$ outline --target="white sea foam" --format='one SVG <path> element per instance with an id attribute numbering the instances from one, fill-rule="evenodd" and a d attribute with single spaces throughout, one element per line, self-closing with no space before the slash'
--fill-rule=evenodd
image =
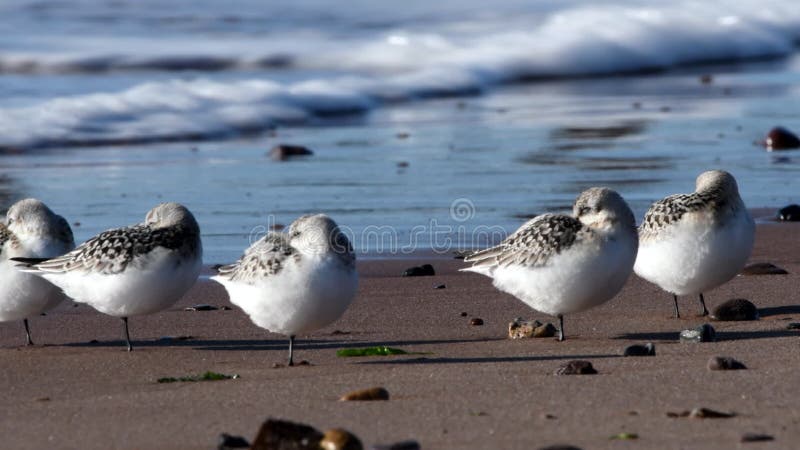
<path id="1" fill-rule="evenodd" d="M 528 6 L 511 0 L 489 15 L 467 7 L 465 12 L 414 3 L 411 12 L 373 30 L 342 32 L 341 27 L 355 27 L 354 22 L 327 29 L 322 25 L 286 31 L 242 37 L 184 36 L 158 40 L 142 35 L 98 39 L 65 36 L 57 45 L 42 39 L 23 45 L 15 37 L 0 55 L 0 72 L 72 73 L 119 72 L 144 73 L 130 87 L 117 91 L 27 100 L 23 106 L 0 108 L 0 147 L 62 146 L 173 139 L 200 139 L 262 129 L 276 124 L 310 120 L 319 115 L 365 111 L 388 101 L 481 92 L 497 84 L 526 79 L 597 75 L 668 69 L 683 65 L 789 55 L 800 40 L 800 9 L 791 1 L 727 1 L 713 4 L 685 0 L 667 5 L 659 2 L 573 2 Z M 202 78 L 147 81 L 147 73 L 189 69 Z M 362 19 L 370 22 L 399 12 L 361 5 L 367 8 Z M 229 71 L 229 77 L 213 77 L 210 72 Z M 324 11 L 324 6 L 308 0 L 309 7 Z"/>

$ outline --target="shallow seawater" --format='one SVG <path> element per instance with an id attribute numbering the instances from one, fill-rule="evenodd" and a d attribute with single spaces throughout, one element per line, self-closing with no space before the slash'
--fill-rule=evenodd
<path id="1" fill-rule="evenodd" d="M 800 124 L 800 59 L 736 66 L 722 66 L 658 75 L 542 82 L 504 87 L 483 95 L 402 103 L 358 115 L 319 120 L 313 125 L 283 127 L 245 139 L 132 146 L 35 150 L 0 155 L 0 193 L 5 203 L 26 196 L 40 197 L 75 224 L 76 237 L 81 240 L 107 228 L 140 221 L 152 205 L 169 199 L 187 204 L 201 223 L 207 263 L 232 261 L 249 242 L 277 223 L 286 225 L 303 213 L 325 211 L 351 232 L 359 251 L 384 254 L 431 248 L 445 253 L 456 248 L 481 246 L 497 240 L 536 213 L 567 210 L 577 194 L 589 186 L 603 185 L 619 190 L 640 217 L 652 201 L 674 192 L 691 192 L 696 174 L 711 168 L 727 169 L 736 175 L 744 198 L 749 207 L 772 207 L 798 200 L 800 152 L 767 152 L 755 143 L 773 126 Z M 305 144 L 316 153 L 307 158 L 275 163 L 265 155 L 277 143 Z M 711 84 L 700 83 L 700 73 L 714 74 Z"/>

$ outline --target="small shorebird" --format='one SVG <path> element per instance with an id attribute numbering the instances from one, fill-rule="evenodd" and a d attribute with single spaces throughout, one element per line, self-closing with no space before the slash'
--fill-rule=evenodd
<path id="1" fill-rule="evenodd" d="M 491 277 L 496 288 L 515 296 L 534 309 L 559 317 L 559 340 L 564 341 L 563 315 L 588 309 L 608 301 L 618 293 L 632 272 L 638 243 L 634 216 L 628 205 L 618 193 L 610 189 L 594 187 L 582 192 L 573 205 L 573 215 L 544 214 L 533 218 L 495 247 L 477 252 L 465 258 L 465 262 L 472 262 L 474 266 L 460 270 L 476 272 Z"/>
<path id="2" fill-rule="evenodd" d="M 35 199 L 24 199 L 11 206 L 6 215 L 5 223 L 0 223 L 0 322 L 22 320 L 26 331 L 27 345 L 33 345 L 27 318 L 39 315 L 55 307 L 66 297 L 61 290 L 47 281 L 37 276 L 20 272 L 10 258 L 20 257 L 31 258 L 47 258 L 56 256 L 72 250 L 75 246 L 71 228 L 64 218 L 56 214 L 40 201 Z"/>
<path id="3" fill-rule="evenodd" d="M 701 173 L 696 180 L 696 187 L 694 193 L 672 195 L 654 203 L 647 212 L 639 229 L 640 247 L 634 270 L 641 277 L 656 284 L 664 290 L 673 294 L 675 317 L 680 318 L 677 296 L 698 294 L 704 316 L 708 314 L 703 295 L 704 292 L 719 286 L 736 276 L 744 266 L 751 252 L 754 240 L 755 225 L 740 196 L 735 178 L 728 172 L 717 170 Z"/>
<path id="4" fill-rule="evenodd" d="M 219 268 L 219 274 L 211 278 L 223 285 L 228 292 L 231 302 L 243 309 L 257 326 L 289 337 L 289 352 L 288 365 L 293 366 L 293 346 L 296 335 L 319 329 L 337 320 L 345 311 L 355 297 L 358 281 L 355 265 L 355 256 L 351 243 L 333 220 L 324 214 L 302 216 L 292 223 L 286 233 L 271 232 L 251 245 L 240 259 L 232 264 Z"/>
<path id="5" fill-rule="evenodd" d="M 128 352 L 132 350 L 128 328 L 128 317 L 155 313 L 173 305 L 195 282 L 202 267 L 202 249 L 199 227 L 194 217 L 188 209 L 178 203 L 162 203 L 149 211 L 143 223 L 127 227 L 108 230 L 90 239 L 65 255 L 43 261 L 26 258 L 11 258 L 22 263 L 20 270 L 36 274 L 58 286 L 70 297 L 78 302 L 86 303 L 102 313 L 123 319 Z"/>

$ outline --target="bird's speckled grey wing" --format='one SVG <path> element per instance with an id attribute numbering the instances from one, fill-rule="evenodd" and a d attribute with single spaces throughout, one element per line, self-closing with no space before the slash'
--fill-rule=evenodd
<path id="1" fill-rule="evenodd" d="M 283 269 L 290 258 L 300 259 L 300 254 L 289 243 L 287 236 L 282 233 L 270 232 L 247 249 L 242 257 L 233 264 L 223 266 L 218 269 L 218 275 L 231 281 L 237 281 L 251 284 L 260 279 L 278 274 Z"/>
<path id="2" fill-rule="evenodd" d="M 3 250 L 7 243 L 13 239 L 13 233 L 8 229 L 4 223 L 0 222 L 0 258 L 7 258 L 7 254 L 5 257 L 3 254 Z"/>
<path id="3" fill-rule="evenodd" d="M 678 222 L 688 213 L 697 212 L 707 210 L 720 210 L 724 206 L 722 198 L 713 191 L 708 192 L 687 194 L 676 194 L 667 197 L 654 203 L 647 212 L 639 228 L 640 238 L 645 239 L 657 234 L 663 230 Z"/>
<path id="4" fill-rule="evenodd" d="M 514 264 L 529 267 L 539 267 L 547 265 L 551 258 L 578 243 L 594 237 L 594 232 L 576 219 L 570 216 L 553 214 L 545 214 L 536 217 L 525 224 L 498 245 L 494 247 L 474 253 L 466 257 L 464 262 L 472 262 L 473 266 L 498 267 Z"/>
<path id="5" fill-rule="evenodd" d="M 180 226 L 154 229 L 146 225 L 138 225 L 130 227 L 119 228 L 106 231 L 92 238 L 65 255 L 36 264 L 35 268 L 43 272 L 57 273 L 75 271 L 83 271 L 107 274 L 113 274 L 122 272 L 132 263 L 139 261 L 138 257 L 146 255 L 158 247 L 179 251 L 182 255 L 187 255 L 197 251 L 199 246 L 199 237 L 194 235 L 191 231 Z"/>

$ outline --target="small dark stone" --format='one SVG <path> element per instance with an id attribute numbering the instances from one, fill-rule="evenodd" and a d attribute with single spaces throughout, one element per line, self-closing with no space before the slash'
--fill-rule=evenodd
<path id="1" fill-rule="evenodd" d="M 410 166 L 409 162 L 405 161 L 399 161 L 401 162 L 397 162 L 396 165 L 399 168 L 406 168 Z"/>
<path id="2" fill-rule="evenodd" d="M 435 286 L 434 289 L 446 289 L 446 285 L 445 284 L 442 284 Z"/>
<path id="3" fill-rule="evenodd" d="M 757 320 L 759 317 L 757 308 L 753 303 L 745 299 L 731 299 L 715 307 L 712 312 L 711 317 L 712 319 L 720 321 L 744 321 Z"/>
<path id="4" fill-rule="evenodd" d="M 469 315 L 468 314 L 467 312 L 461 312 L 460 315 L 461 317 L 465 317 Z"/>
<path id="5" fill-rule="evenodd" d="M 787 325 L 787 329 L 790 330 L 800 330 L 800 323 L 796 322 L 792 322 Z"/>
<path id="6" fill-rule="evenodd" d="M 746 433 L 741 436 L 740 442 L 744 443 L 753 442 L 760 442 L 773 441 L 774 437 L 770 435 L 757 433 Z"/>
<path id="7" fill-rule="evenodd" d="M 313 152 L 309 149 L 303 146 L 284 144 L 279 144 L 271 149 L 268 155 L 271 159 L 278 161 L 284 161 L 291 158 L 301 156 L 308 156 L 313 155 Z"/>
<path id="8" fill-rule="evenodd" d="M 246 439 L 240 436 L 235 436 L 225 433 L 219 435 L 217 450 L 226 450 L 240 448 L 250 448 L 250 443 Z"/>
<path id="9" fill-rule="evenodd" d="M 251 447 L 252 450 L 319 450 L 323 434 L 311 426 L 282 420 L 270 419 L 263 423 Z"/>
<path id="10" fill-rule="evenodd" d="M 217 310 L 218 308 L 214 306 L 206 304 L 198 304 L 196 305 L 192 305 L 194 306 L 184 308 L 184 311 L 210 311 Z"/>
<path id="11" fill-rule="evenodd" d="M 382 387 L 375 387 L 351 392 L 341 397 L 339 401 L 374 401 L 378 400 L 382 401 L 389 400 L 389 391 Z"/>
<path id="12" fill-rule="evenodd" d="M 363 446 L 360 440 L 355 435 L 344 429 L 335 428 L 326 431 L 320 443 L 320 450 L 363 450 Z"/>
<path id="13" fill-rule="evenodd" d="M 484 323 L 483 319 L 479 318 L 472 318 L 470 321 L 470 325 L 475 326 L 482 326 Z"/>
<path id="14" fill-rule="evenodd" d="M 417 441 L 411 440 L 407 440 L 392 444 L 384 445 L 373 445 L 370 450 L 421 450 L 421 445 Z"/>
<path id="15" fill-rule="evenodd" d="M 777 214 L 777 218 L 782 221 L 800 221 L 800 205 L 795 204 L 791 204 L 780 209 Z"/>
<path id="16" fill-rule="evenodd" d="M 589 361 L 581 360 L 572 360 L 567 363 L 556 370 L 555 375 L 576 375 L 597 374 L 597 372 Z"/>
<path id="17" fill-rule="evenodd" d="M 764 144 L 768 150 L 773 150 L 792 149 L 800 147 L 800 140 L 794 133 L 783 127 L 778 126 L 770 130 L 764 142 Z"/>
<path id="18" fill-rule="evenodd" d="M 715 356 L 710 359 L 707 364 L 707 368 L 710 370 L 737 370 L 748 369 L 745 365 L 739 361 L 733 358 L 729 357 L 723 357 Z"/>
<path id="19" fill-rule="evenodd" d="M 556 444 L 557 445 L 552 445 L 544 447 L 540 447 L 539 450 L 582 450 L 578 447 L 570 445 L 566 445 Z"/>
<path id="20" fill-rule="evenodd" d="M 407 139 L 409 136 L 410 138 L 410 133 L 406 132 L 400 132 L 396 134 L 396 137 L 399 139 Z"/>
<path id="21" fill-rule="evenodd" d="M 741 275 L 779 275 L 788 274 L 788 272 L 784 269 L 767 262 L 761 263 L 756 263 L 748 265 L 741 270 Z"/>
<path id="22" fill-rule="evenodd" d="M 78 227 L 82 226 L 81 225 L 81 222 L 77 221 L 73 223 L 73 226 Z"/>
<path id="23" fill-rule="evenodd" d="M 711 84 L 713 80 L 713 78 L 711 74 L 702 74 L 700 78 L 700 82 L 703 84 Z"/>
<path id="24" fill-rule="evenodd" d="M 708 418 L 730 418 L 735 417 L 736 413 L 727 413 L 706 408 L 694 408 L 688 415 L 688 417 L 693 418 L 699 418 L 703 419 Z"/>
<path id="25" fill-rule="evenodd" d="M 632 345 L 625 348 L 623 355 L 627 357 L 630 356 L 655 356 L 655 347 L 653 343 L 647 343 L 643 345 L 638 344 Z"/>
<path id="26" fill-rule="evenodd" d="M 428 264 L 425 264 L 421 266 L 416 266 L 405 270 L 402 276 L 404 277 L 427 276 L 435 276 L 435 271 L 432 265 Z"/>
<path id="27" fill-rule="evenodd" d="M 694 329 L 688 330 L 683 330 L 680 334 L 680 342 L 712 342 L 716 340 L 716 334 L 714 328 L 708 324 L 704 324 Z"/>

